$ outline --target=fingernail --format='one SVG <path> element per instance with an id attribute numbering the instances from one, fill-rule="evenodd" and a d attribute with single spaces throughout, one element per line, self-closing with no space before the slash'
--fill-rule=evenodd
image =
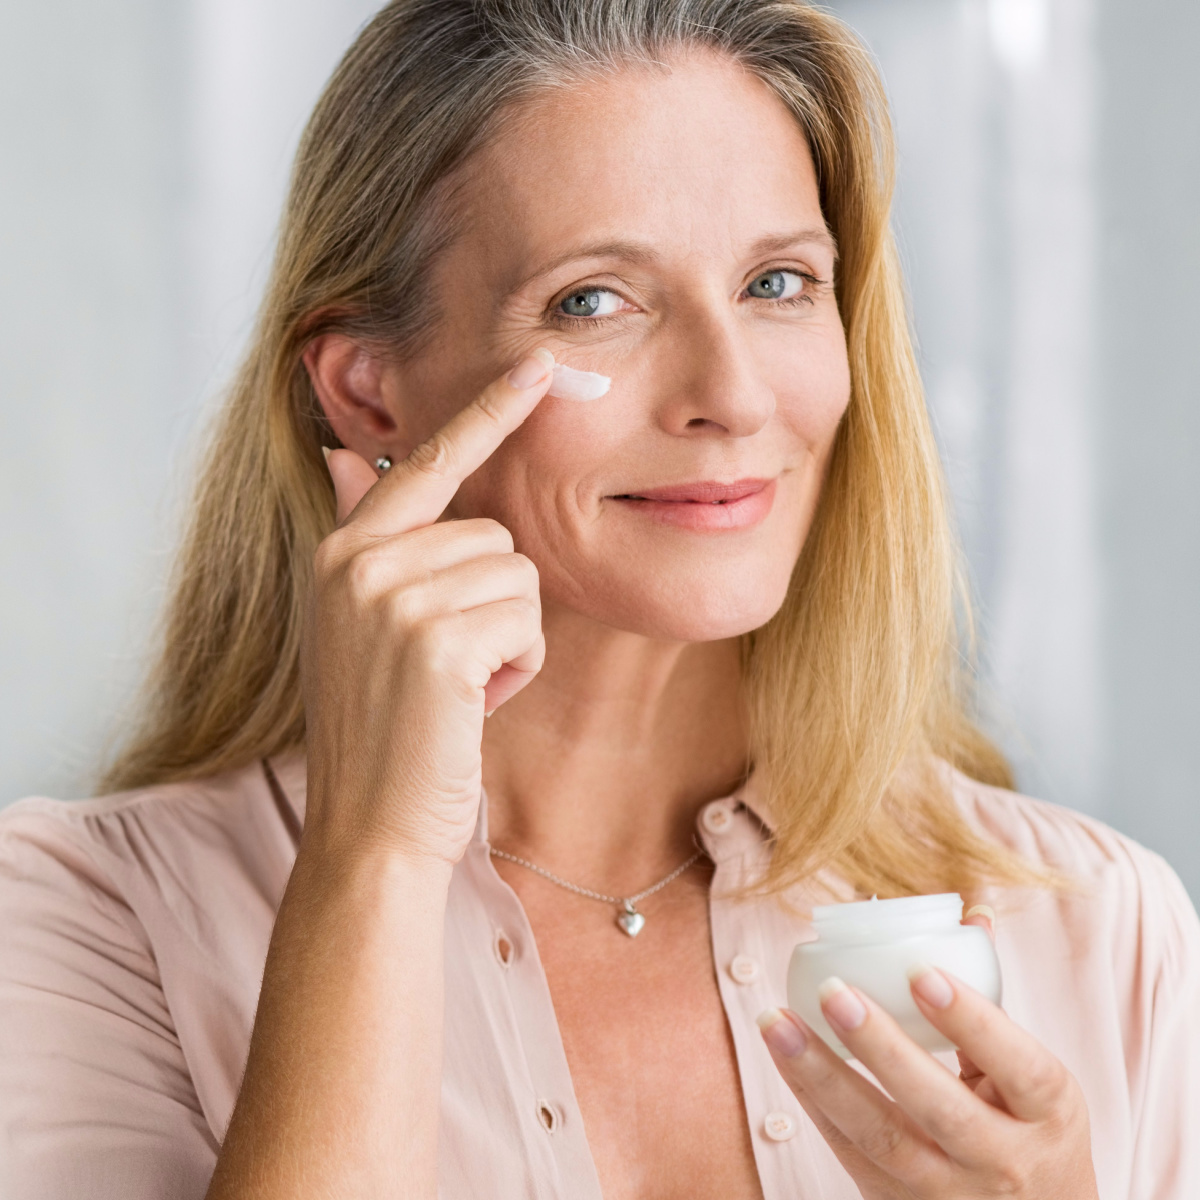
<path id="1" fill-rule="evenodd" d="M 516 365 L 508 374 L 507 381 L 513 389 L 524 390 L 530 388 L 545 378 L 554 365 L 554 358 L 551 352 L 543 348 L 538 348 Z"/>
<path id="2" fill-rule="evenodd" d="M 942 973 L 927 963 L 919 963 L 913 965 L 907 972 L 913 991 L 933 1007 L 941 1009 L 948 1007 L 954 998 L 953 988 Z"/>
<path id="3" fill-rule="evenodd" d="M 328 468 L 332 452 L 329 447 L 323 445 L 321 448 Z"/>
<path id="4" fill-rule="evenodd" d="M 853 1030 L 862 1025 L 867 1016 L 867 1010 L 859 998 L 840 978 L 833 976 L 824 981 L 818 990 L 818 997 L 827 1018 L 843 1030 Z"/>
<path id="5" fill-rule="evenodd" d="M 994 927 L 996 920 L 996 915 L 993 909 L 989 906 L 985 904 L 978 904 L 971 907 L 964 915 L 964 920 L 977 915 L 981 915 L 988 919 Z"/>
<path id="6" fill-rule="evenodd" d="M 768 1046 L 783 1057 L 794 1057 L 802 1053 L 807 1047 L 807 1039 L 802 1029 L 777 1008 L 766 1010 L 757 1017 L 756 1021 Z"/>

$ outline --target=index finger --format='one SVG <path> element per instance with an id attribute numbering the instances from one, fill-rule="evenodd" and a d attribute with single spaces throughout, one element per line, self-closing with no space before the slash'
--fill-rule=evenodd
<path id="1" fill-rule="evenodd" d="M 988 1104 L 917 1043 L 899 1025 L 893 1017 L 862 991 L 832 978 L 823 985 L 823 1012 L 844 1044 L 874 1076 L 909 1120 L 956 1162 L 969 1167 L 986 1166 L 993 1160 L 997 1141 L 1006 1135 L 1013 1118 Z M 862 1136 L 870 1137 L 874 1126 L 855 1113 L 838 1114 L 827 1109 L 829 1117 L 862 1146 Z M 855 1136 L 853 1121 L 860 1122 L 861 1136 Z M 864 1152 L 876 1156 L 864 1144 Z"/>
<path id="2" fill-rule="evenodd" d="M 380 536 L 405 532 L 433 524 L 449 504 L 462 482 L 485 462 L 510 433 L 519 427 L 545 395 L 555 362 L 552 352 L 539 347 L 503 376 L 495 380 L 426 441 L 418 445 L 375 484 L 357 506 L 346 523 L 367 534 Z"/>

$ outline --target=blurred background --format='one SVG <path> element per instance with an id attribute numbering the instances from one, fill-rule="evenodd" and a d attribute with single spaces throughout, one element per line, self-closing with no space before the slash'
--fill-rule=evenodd
<path id="1" fill-rule="evenodd" d="M 1199 4 L 1185 0 L 849 0 L 831 5 L 865 38 L 881 64 L 892 99 L 901 155 L 896 223 L 909 276 L 922 364 L 979 606 L 986 721 L 1016 762 L 1022 790 L 1096 815 L 1165 855 L 1200 901 L 1200 221 Z M 148 629 L 157 611 L 198 433 L 239 357 L 265 274 L 291 155 L 324 79 L 376 4 L 357 0 L 0 0 L 0 498 L 0 804 L 29 793 L 83 796 L 138 678 Z"/>

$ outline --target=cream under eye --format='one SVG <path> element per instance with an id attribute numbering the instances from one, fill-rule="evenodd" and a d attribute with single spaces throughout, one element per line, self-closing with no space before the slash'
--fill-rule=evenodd
<path id="1" fill-rule="evenodd" d="M 554 368 L 552 382 L 547 394 L 564 399 L 586 402 L 600 397 L 608 392 L 611 384 L 611 378 L 598 373 L 575 369 L 558 363 Z"/>
<path id="2" fill-rule="evenodd" d="M 604 288 L 582 288 L 571 293 L 556 304 L 554 311 L 555 316 L 571 319 L 587 319 L 606 316 L 616 312 L 620 308 L 621 300 L 616 293 Z"/>

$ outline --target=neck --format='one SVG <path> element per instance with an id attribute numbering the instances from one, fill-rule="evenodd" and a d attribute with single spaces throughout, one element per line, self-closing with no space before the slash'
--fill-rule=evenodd
<path id="1" fill-rule="evenodd" d="M 744 777 L 747 751 L 737 640 L 697 644 L 665 643 L 602 626 L 575 613 L 549 609 L 542 615 L 548 650 L 545 665 L 535 680 L 485 722 L 483 752 L 490 842 L 574 880 L 623 892 L 637 890 L 693 853 L 694 818 L 702 803 L 731 792 Z"/>

